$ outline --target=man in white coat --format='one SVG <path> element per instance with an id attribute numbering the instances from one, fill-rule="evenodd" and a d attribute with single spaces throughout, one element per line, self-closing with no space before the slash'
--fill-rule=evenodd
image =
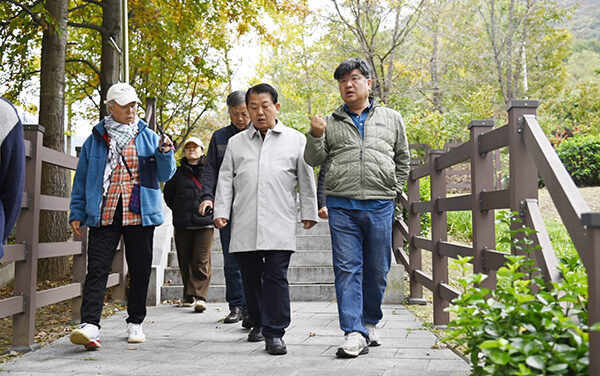
<path id="1" fill-rule="evenodd" d="M 246 102 L 251 121 L 249 128 L 232 137 L 229 141 L 219 174 L 215 198 L 214 215 L 216 228 L 222 228 L 230 222 L 232 230 L 230 252 L 234 254 L 240 267 L 248 311 L 253 327 L 248 337 L 248 341 L 265 341 L 268 354 L 279 355 L 288 353 L 282 338 L 291 321 L 289 291 L 287 274 L 290 258 L 296 247 L 297 192 L 299 192 L 301 217 L 305 229 L 309 229 L 316 223 L 317 217 L 316 191 L 313 170 L 304 160 L 303 156 L 306 139 L 303 134 L 284 125 L 277 118 L 280 108 L 277 91 L 271 86 L 263 83 L 250 88 L 246 94 Z"/>

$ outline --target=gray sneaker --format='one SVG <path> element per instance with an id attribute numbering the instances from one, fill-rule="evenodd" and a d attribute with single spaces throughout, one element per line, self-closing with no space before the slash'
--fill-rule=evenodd
<path id="1" fill-rule="evenodd" d="M 369 350 L 366 340 L 361 333 L 357 332 L 351 332 L 345 336 L 345 340 L 343 344 L 338 348 L 336 355 L 342 358 L 353 358 L 363 354 L 368 354 Z"/>
<path id="2" fill-rule="evenodd" d="M 376 329 L 376 324 L 365 323 L 365 326 L 368 332 L 370 343 L 369 341 L 369 346 L 373 346 L 373 347 L 382 345 L 382 343 L 375 329 Z"/>

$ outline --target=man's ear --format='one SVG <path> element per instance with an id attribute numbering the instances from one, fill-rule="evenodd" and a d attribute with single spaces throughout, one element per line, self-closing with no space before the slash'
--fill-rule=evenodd
<path id="1" fill-rule="evenodd" d="M 279 102 L 275 104 L 275 107 L 278 112 L 280 109 L 281 104 Z"/>

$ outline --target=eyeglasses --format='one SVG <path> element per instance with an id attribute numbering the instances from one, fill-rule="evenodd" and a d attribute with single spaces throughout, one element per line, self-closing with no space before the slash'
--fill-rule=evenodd
<path id="1" fill-rule="evenodd" d="M 356 74 L 355 74 L 351 76 L 346 76 L 342 78 L 338 81 L 339 83 L 339 85 L 344 85 L 348 83 L 349 81 L 353 83 L 351 84 L 355 84 L 358 83 L 362 78 L 363 80 L 364 76 Z"/>

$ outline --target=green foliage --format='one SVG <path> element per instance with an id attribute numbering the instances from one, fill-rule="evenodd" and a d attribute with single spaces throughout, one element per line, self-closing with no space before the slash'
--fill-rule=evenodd
<path id="1" fill-rule="evenodd" d="M 419 180 L 420 184 L 419 186 L 420 194 L 420 201 L 431 201 L 431 189 L 430 178 L 431 177 L 427 176 Z M 431 213 L 425 213 L 420 215 L 421 229 L 422 234 L 427 234 L 430 232 L 431 222 Z"/>
<path id="2" fill-rule="evenodd" d="M 581 131 L 582 133 L 600 136 L 600 82 L 594 81 L 579 84 L 570 88 L 563 97 L 558 97 L 550 100 L 541 107 L 540 112 L 540 124 L 548 135 L 552 133 L 558 128 L 560 130 L 567 130 L 571 132 Z"/>
<path id="3" fill-rule="evenodd" d="M 587 279 L 585 274 L 570 270 L 565 265 L 559 266 L 564 278 L 563 282 L 546 285 L 540 276 L 533 260 L 524 256 L 507 256 L 508 263 L 497 272 L 498 284 L 495 290 L 479 287 L 485 278 L 483 274 L 465 274 L 459 281 L 463 291 L 448 310 L 454 314 L 444 341 L 456 344 L 469 356 L 472 364 L 472 375 L 587 375 L 589 359 L 587 355 L 589 344 L 587 321 Z M 528 238 L 534 231 L 523 226 L 503 236 L 503 242 L 507 240 L 514 246 L 529 253 L 537 251 L 531 247 L 532 242 Z M 463 271 L 471 259 L 459 257 L 457 264 Z M 512 224 L 510 214 L 500 218 L 506 229 Z M 519 241 L 510 241 L 518 235 L 525 237 Z"/>
<path id="4" fill-rule="evenodd" d="M 571 238 L 562 221 L 554 219 L 549 219 L 544 221 L 547 232 L 552 244 L 556 256 L 560 263 L 568 266 L 568 270 L 578 271 L 585 274 L 585 269 Z"/>
<path id="5" fill-rule="evenodd" d="M 20 7 L 7 1 L 0 1 L 0 66 L 0 94 L 18 105 L 25 103 L 21 94 L 31 88 L 30 78 L 40 72 L 40 55 L 42 33 L 45 23 L 50 20 L 42 2 L 36 1 L 22 1 Z M 38 50 L 38 54 L 31 52 Z M 35 106 L 31 110 L 38 110 Z M 34 20 L 29 14 L 34 15 Z"/>
<path id="6" fill-rule="evenodd" d="M 448 235 L 457 240 L 468 242 L 472 241 L 473 234 L 472 217 L 472 213 L 469 211 L 452 211 L 454 212 L 447 212 Z"/>
<path id="7" fill-rule="evenodd" d="M 406 129 L 408 139 L 410 143 L 422 143 L 429 144 L 431 148 L 436 149 L 443 148 L 446 142 L 451 141 L 459 141 L 464 138 L 468 137 L 465 119 L 452 112 L 443 114 L 436 111 L 425 111 L 420 113 L 407 116 L 406 121 L 407 125 Z"/>
<path id="8" fill-rule="evenodd" d="M 562 142 L 556 149 L 558 155 L 577 186 L 596 186 L 600 185 L 600 136 L 582 136 L 569 138 Z"/>

